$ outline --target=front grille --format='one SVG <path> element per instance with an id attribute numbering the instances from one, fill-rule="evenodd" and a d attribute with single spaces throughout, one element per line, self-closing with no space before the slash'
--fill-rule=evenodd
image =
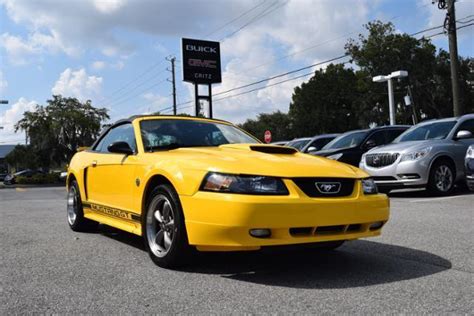
<path id="1" fill-rule="evenodd" d="M 398 159 L 399 155 L 398 153 L 382 153 L 378 154 L 367 154 L 365 157 L 365 161 L 368 166 L 373 167 L 381 167 L 388 166 L 392 164 Z"/>
<path id="2" fill-rule="evenodd" d="M 368 230 L 371 225 L 376 223 L 357 223 L 359 224 L 336 225 L 328 226 L 306 227 L 297 227 L 289 228 L 289 232 L 292 237 L 303 237 L 318 236 L 325 235 L 323 236 L 332 235 L 351 234 L 364 232 Z"/>
<path id="3" fill-rule="evenodd" d="M 293 178 L 294 183 L 309 197 L 321 197 L 325 198 L 336 197 L 342 197 L 349 196 L 353 193 L 355 181 L 354 179 L 344 178 Z M 322 186 L 328 185 L 332 187 L 335 185 L 333 190 L 326 192 L 322 189 L 318 189 L 317 185 Z M 339 190 L 335 190 L 335 189 L 339 186 Z"/>

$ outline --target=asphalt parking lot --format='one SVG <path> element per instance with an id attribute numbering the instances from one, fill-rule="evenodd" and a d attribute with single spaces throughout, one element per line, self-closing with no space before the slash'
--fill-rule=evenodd
<path id="1" fill-rule="evenodd" d="M 473 232 L 474 194 L 464 194 L 441 198 L 428 197 L 421 192 L 392 194 L 391 218 L 381 237 L 350 242 L 333 253 L 323 253 L 312 250 L 283 250 L 260 253 L 223 253 L 200 255 L 187 267 L 180 271 L 164 270 L 154 265 L 142 247 L 140 238 L 103 226 L 98 231 L 90 233 L 73 233 L 66 223 L 65 188 L 19 188 L 0 190 L 1 277 L 0 314 L 41 313 L 107 314 L 112 313 L 191 313 L 195 314 L 250 313 L 440 313 L 474 314 L 473 280 L 474 264 Z"/>

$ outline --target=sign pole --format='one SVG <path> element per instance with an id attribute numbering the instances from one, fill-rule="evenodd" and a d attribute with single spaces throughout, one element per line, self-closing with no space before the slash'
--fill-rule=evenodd
<path id="1" fill-rule="evenodd" d="M 208 84 L 208 95 L 209 111 L 209 118 L 213 119 L 213 115 L 212 100 L 212 85 L 210 84 Z"/>
<path id="2" fill-rule="evenodd" d="M 200 108 L 199 99 L 198 84 L 196 83 L 194 84 L 195 90 L 195 116 L 197 117 L 199 116 Z"/>

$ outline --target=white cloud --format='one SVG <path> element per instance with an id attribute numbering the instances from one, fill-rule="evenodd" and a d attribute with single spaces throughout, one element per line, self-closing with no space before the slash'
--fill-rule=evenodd
<path id="1" fill-rule="evenodd" d="M 91 69 L 97 70 L 101 70 L 105 68 L 107 64 L 105 63 L 107 62 L 101 61 L 94 61 L 91 66 L 93 68 Z"/>
<path id="2" fill-rule="evenodd" d="M 97 10 L 105 14 L 110 14 L 118 10 L 125 4 L 125 0 L 110 0 L 106 1 L 100 0 L 92 0 L 93 3 Z"/>
<path id="3" fill-rule="evenodd" d="M 56 54 L 62 51 L 71 56 L 76 56 L 79 52 L 79 50 L 75 48 L 66 46 L 62 43 L 57 34 L 48 35 L 40 32 L 34 32 L 29 34 L 29 36 L 25 39 L 19 36 L 12 35 L 8 33 L 1 34 L 0 39 L 0 43 L 5 50 L 9 60 L 14 65 L 24 65 L 29 63 L 34 59 L 40 58 L 42 54 L 47 53 L 52 54 Z"/>
<path id="4" fill-rule="evenodd" d="M 149 114 L 155 112 L 159 111 L 164 108 L 168 108 L 172 105 L 172 101 L 170 97 L 168 96 L 164 96 L 150 92 L 143 95 L 142 94 L 142 98 L 146 101 L 145 104 L 138 109 L 139 113 Z M 169 113 L 171 112 L 170 108 L 165 111 L 161 111 L 164 113 Z"/>
<path id="5" fill-rule="evenodd" d="M 0 134 L 1 144 L 10 143 L 14 144 L 17 143 L 24 142 L 24 134 L 20 133 L 15 133 L 14 129 L 14 125 L 23 117 L 23 113 L 27 111 L 34 111 L 37 103 L 34 101 L 29 101 L 22 97 L 0 116 L 0 126 L 3 126 L 3 129 L 0 129 Z"/>
<path id="6" fill-rule="evenodd" d="M 59 78 L 52 89 L 52 94 L 57 95 L 59 94 L 66 97 L 75 97 L 81 100 L 91 99 L 98 96 L 101 91 L 103 79 L 102 77 L 93 76 L 89 76 L 86 72 L 84 68 L 75 71 L 70 68 L 67 68 L 61 73 Z"/>
<path id="7" fill-rule="evenodd" d="M 1 92 L 0 96 L 5 92 L 8 86 L 8 83 L 4 76 L 2 71 L 0 69 L 0 94 Z"/>

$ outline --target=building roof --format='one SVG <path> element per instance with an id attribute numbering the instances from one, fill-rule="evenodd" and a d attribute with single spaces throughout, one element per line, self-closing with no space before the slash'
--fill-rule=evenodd
<path id="1" fill-rule="evenodd" d="M 0 145 L 0 159 L 2 159 L 6 157 L 16 146 L 17 145 Z"/>

